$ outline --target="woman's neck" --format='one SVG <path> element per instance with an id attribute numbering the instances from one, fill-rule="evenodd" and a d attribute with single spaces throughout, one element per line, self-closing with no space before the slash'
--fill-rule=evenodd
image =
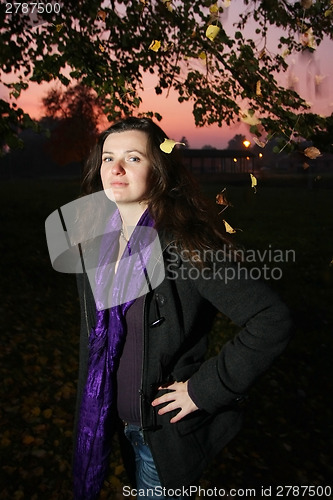
<path id="1" fill-rule="evenodd" d="M 122 220 L 124 235 L 128 240 L 130 236 L 141 217 L 147 208 L 147 203 L 119 204 L 118 202 L 117 206 Z"/>

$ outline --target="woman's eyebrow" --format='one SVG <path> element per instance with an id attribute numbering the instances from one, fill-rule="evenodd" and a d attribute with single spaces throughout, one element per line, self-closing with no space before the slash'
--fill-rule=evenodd
<path id="1" fill-rule="evenodd" d="M 130 149 L 123 152 L 126 153 L 136 153 L 134 152 L 141 154 L 142 156 L 146 156 L 146 154 L 141 151 L 137 149 Z M 111 151 L 102 151 L 102 154 L 115 154 Z"/>

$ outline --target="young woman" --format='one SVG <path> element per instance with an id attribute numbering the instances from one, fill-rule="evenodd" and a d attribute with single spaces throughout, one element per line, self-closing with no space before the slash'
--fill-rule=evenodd
<path id="1" fill-rule="evenodd" d="M 188 498 L 189 486 L 197 484 L 203 470 L 211 458 L 237 433 L 241 426 L 242 404 L 251 385 L 282 351 L 288 343 L 290 324 L 287 308 L 266 285 L 236 272 L 239 268 L 224 229 L 203 200 L 194 182 L 181 163 L 175 150 L 170 153 L 163 152 L 160 147 L 167 135 L 147 118 L 128 118 L 113 125 L 102 134 L 87 163 L 83 186 L 83 196 L 104 191 L 108 203 L 113 206 L 99 248 L 94 293 L 85 272 L 78 276 L 82 313 L 81 352 L 74 466 L 75 499 L 97 499 L 107 469 L 113 432 L 118 428 L 126 435 L 135 468 L 137 495 L 159 498 Z M 231 341 L 225 343 L 217 356 L 205 359 L 208 334 L 216 311 L 222 312 L 241 328 L 239 332 Z M 149 285 L 143 294 L 134 275 L 126 270 L 136 244 L 146 256 L 140 274 Z M 150 237 L 142 229 L 157 230 L 161 250 L 160 256 L 152 255 Z M 134 291 L 130 297 L 126 291 L 121 292 L 123 282 L 129 280 Z M 163 267 L 163 278 L 153 281 L 157 263 Z M 99 296 L 102 289 L 108 297 L 108 307 L 100 305 Z M 152 273 L 147 273 L 146 268 L 153 258 L 154 264 Z M 105 263 L 114 263 L 112 270 Z"/>

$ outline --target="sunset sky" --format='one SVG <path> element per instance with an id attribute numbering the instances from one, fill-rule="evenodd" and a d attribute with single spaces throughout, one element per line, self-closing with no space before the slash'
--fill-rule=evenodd
<path id="1" fill-rule="evenodd" d="M 144 80 L 145 91 L 142 95 L 143 101 L 140 111 L 154 111 L 159 113 L 164 117 L 160 124 L 167 134 L 175 140 L 180 140 L 184 135 L 188 140 L 191 148 L 200 148 L 205 145 L 209 145 L 219 148 L 223 148 L 227 146 L 229 140 L 236 134 L 244 134 L 251 140 L 247 125 L 241 124 L 221 128 L 214 126 L 199 128 L 195 127 L 191 103 L 179 103 L 176 95 L 172 91 L 167 98 L 166 93 L 156 96 L 154 89 L 154 75 L 147 75 Z M 296 90 L 308 101 L 312 104 L 311 111 L 325 115 L 330 115 L 333 111 L 333 40 L 326 40 L 312 53 L 308 52 L 289 56 L 290 68 L 288 72 L 277 77 L 280 83 L 287 84 L 293 83 Z M 55 83 L 51 82 L 50 84 L 31 84 L 29 89 L 20 98 L 19 105 L 34 118 L 38 118 L 43 115 L 41 99 Z M 237 15 L 237 7 L 239 13 L 239 6 L 232 2 L 227 14 L 223 20 L 223 27 L 229 34 Z M 5 87 L 0 86 L 0 97 L 7 98 L 8 92 Z M 271 41 L 277 38 L 276 32 L 272 32 Z M 7 75 L 6 81 L 11 81 Z"/>

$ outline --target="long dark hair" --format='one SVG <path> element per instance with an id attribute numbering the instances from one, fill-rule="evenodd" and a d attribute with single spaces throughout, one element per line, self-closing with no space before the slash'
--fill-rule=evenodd
<path id="1" fill-rule="evenodd" d="M 82 195 L 88 195 L 103 189 L 101 180 L 100 171 L 104 141 L 110 134 L 136 130 L 146 133 L 148 138 L 147 151 L 147 156 L 150 161 L 152 170 L 146 199 L 150 213 L 155 221 L 156 230 L 163 230 L 172 235 L 178 247 L 192 255 L 196 254 L 196 259 L 203 252 L 210 249 L 220 249 L 228 246 L 230 251 L 233 246 L 227 236 L 222 220 L 217 217 L 217 213 L 201 194 L 198 184 L 182 163 L 180 153 L 175 147 L 171 153 L 164 153 L 159 147 L 167 136 L 162 129 L 149 118 L 142 118 L 130 117 L 115 123 L 101 134 L 86 163 L 83 175 L 82 188 Z"/>

